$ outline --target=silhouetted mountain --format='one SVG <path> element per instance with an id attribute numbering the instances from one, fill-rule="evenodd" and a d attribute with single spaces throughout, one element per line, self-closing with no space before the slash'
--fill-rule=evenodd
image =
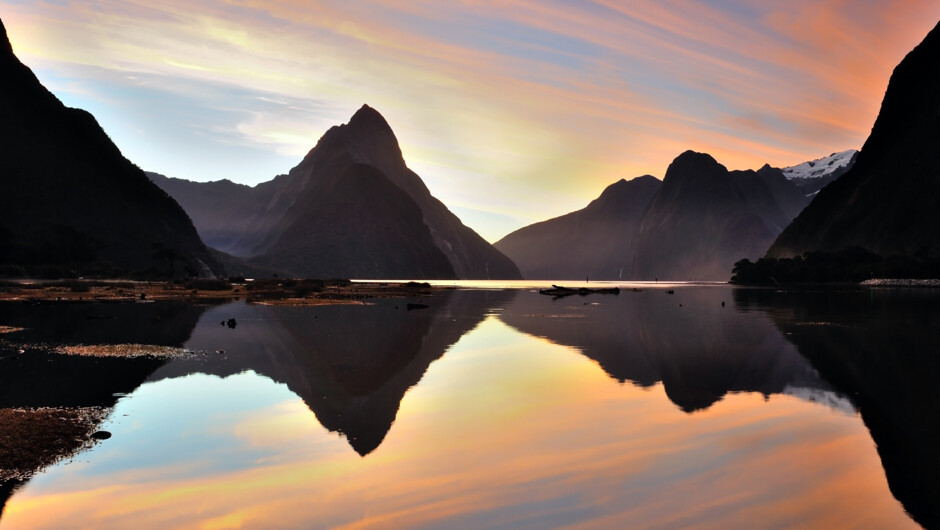
<path id="1" fill-rule="evenodd" d="M 807 193 L 811 186 L 800 186 L 796 180 L 787 177 L 785 171 L 766 164 L 754 173 L 768 189 L 787 224 L 801 212 L 811 200 L 811 195 L 817 190 Z M 787 225 L 773 224 L 774 228 L 780 231 Z M 731 172 L 745 175 L 749 172 Z M 829 177 L 820 177 L 820 181 L 824 179 Z"/>
<path id="2" fill-rule="evenodd" d="M 621 180 L 607 187 L 600 196 L 583 209 L 555 218 L 527 226 L 509 234 L 493 245 L 512 259 L 520 269 L 525 279 L 572 279 L 588 277 L 600 280 L 626 279 L 630 277 L 634 246 L 634 236 L 643 212 L 663 182 L 647 174 L 629 181 Z"/>
<path id="3" fill-rule="evenodd" d="M 285 269 L 299 276 L 386 278 L 490 278 L 517 279 L 522 277 L 513 262 L 467 227 L 439 201 L 433 197 L 418 175 L 407 168 L 393 131 L 378 112 L 364 104 L 348 123 L 329 129 L 295 169 L 270 181 L 249 189 L 229 182 L 195 183 L 154 176 L 154 181 L 184 204 L 204 238 L 219 249 L 269 267 Z"/>
<path id="4" fill-rule="evenodd" d="M 940 71 L 940 24 L 894 68 L 879 115 L 852 169 L 821 191 L 812 202 L 777 239 L 766 255 L 772 258 L 796 256 L 809 251 L 833 251 L 856 246 L 885 255 L 934 256 L 940 249 L 940 216 L 937 209 L 937 199 L 940 195 Z"/>
<path id="5" fill-rule="evenodd" d="M 260 243 L 264 233 L 258 234 L 262 227 L 270 227 L 271 222 L 265 223 L 265 212 L 274 195 L 275 187 L 273 181 L 253 188 L 226 180 L 202 183 L 167 177 L 156 173 L 146 172 L 147 176 L 159 187 L 176 200 L 190 216 L 204 242 L 210 247 L 235 256 L 245 256 Z"/>
<path id="6" fill-rule="evenodd" d="M 297 214 L 290 222 L 281 224 L 276 235 L 263 254 L 250 261 L 262 265 L 282 268 L 304 277 L 389 278 L 456 278 L 454 270 L 444 253 L 437 247 L 417 205 L 402 189 L 396 186 L 375 167 L 363 164 L 353 164 L 340 173 L 323 175 L 316 192 L 306 196 L 301 206 L 295 206 L 288 214 Z"/>
<path id="7" fill-rule="evenodd" d="M 630 381 L 638 386 L 649 387 L 661 381 L 668 397 L 677 407 L 688 413 L 709 408 L 730 392 L 758 392 L 767 395 L 784 393 L 817 400 L 844 408 L 852 406 L 846 398 L 835 393 L 786 339 L 767 319 L 742 313 L 721 305 L 729 291 L 706 288 L 686 288 L 669 297 L 662 290 L 626 291 L 617 296 L 597 295 L 592 299 L 605 308 L 578 303 L 574 305 L 552 300 L 536 293 L 522 293 L 499 313 L 500 320 L 522 332 L 545 338 L 555 343 L 574 347 L 598 363 L 607 374 L 621 382 Z"/>
<path id="8" fill-rule="evenodd" d="M 707 154 L 687 151 L 675 159 L 668 168 L 662 186 L 651 202 L 641 221 L 637 234 L 632 275 L 637 278 L 726 280 L 734 262 L 746 256 L 755 258 L 762 255 L 807 199 L 786 180 L 780 171 L 766 166 L 759 171 L 729 171 Z"/>
<path id="9" fill-rule="evenodd" d="M 891 492 L 915 520 L 926 528 L 940 528 L 940 456 L 940 393 L 936 390 L 940 376 L 940 361 L 936 354 L 940 345 L 940 300 L 935 290 L 860 290 L 856 293 L 818 291 L 806 292 L 782 292 L 754 289 L 734 290 L 736 305 L 754 313 L 765 312 L 785 336 L 827 381 L 852 398 L 877 447 Z"/>
<path id="10" fill-rule="evenodd" d="M 0 262 L 7 274 L 27 273 L 48 274 L 140 274 L 154 276 L 207 274 L 216 266 L 184 211 L 174 200 L 151 183 L 144 173 L 124 157 L 88 112 L 66 107 L 40 83 L 31 70 L 15 57 L 3 26 L 0 21 L 0 129 L 0 247 Z"/>
<path id="11" fill-rule="evenodd" d="M 631 279 L 650 280 L 655 278 L 724 280 L 728 275 L 729 267 L 745 253 L 752 257 L 760 256 L 774 239 L 809 202 L 818 188 L 842 174 L 854 161 L 853 150 L 781 170 L 767 165 L 756 171 L 728 171 L 709 156 L 691 152 L 680 155 L 667 171 L 665 184 L 649 176 L 613 184 L 585 209 L 525 227 L 506 236 L 494 245 L 514 260 L 527 279 Z"/>

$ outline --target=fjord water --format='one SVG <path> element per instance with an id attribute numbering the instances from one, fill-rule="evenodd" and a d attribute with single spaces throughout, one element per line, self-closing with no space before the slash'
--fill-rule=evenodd
<path id="1" fill-rule="evenodd" d="M 143 343 L 183 346 L 196 353 L 166 361 L 89 359 L 48 355 L 3 362 L 0 406 L 114 406 L 102 427 L 114 436 L 21 484 L 7 486 L 0 528 L 479 527 L 847 527 L 898 528 L 935 525 L 940 478 L 938 419 L 938 293 L 931 291 L 776 292 L 715 286 L 686 286 L 670 294 L 661 288 L 555 299 L 530 290 L 453 290 L 419 300 L 429 308 L 408 311 L 405 300 L 376 300 L 373 304 L 318 307 L 274 307 L 234 303 L 209 307 L 179 303 L 0 306 L 0 324 L 26 327 L 24 340 L 47 343 Z"/>

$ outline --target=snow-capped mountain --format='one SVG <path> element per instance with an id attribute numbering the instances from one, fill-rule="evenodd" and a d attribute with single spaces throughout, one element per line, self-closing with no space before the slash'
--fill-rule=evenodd
<path id="1" fill-rule="evenodd" d="M 859 150 L 852 149 L 841 152 L 835 153 L 828 156 L 782 169 L 784 176 L 803 190 L 808 195 L 813 195 L 820 189 L 840 176 L 850 169 L 855 162 Z"/>
<path id="2" fill-rule="evenodd" d="M 832 154 L 826 157 L 803 163 L 782 169 L 785 177 L 791 180 L 796 179 L 808 179 L 823 178 L 832 173 L 844 167 L 848 169 L 853 163 L 858 150 L 852 149 L 841 152 Z"/>

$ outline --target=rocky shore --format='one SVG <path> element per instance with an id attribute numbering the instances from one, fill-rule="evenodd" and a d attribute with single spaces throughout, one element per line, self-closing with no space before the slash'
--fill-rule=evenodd
<path id="1" fill-rule="evenodd" d="M 871 279 L 860 282 L 860 285 L 870 287 L 925 287 L 940 288 L 940 279 Z"/>

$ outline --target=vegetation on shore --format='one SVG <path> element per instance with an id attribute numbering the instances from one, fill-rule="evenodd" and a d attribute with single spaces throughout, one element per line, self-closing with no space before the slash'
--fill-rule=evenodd
<path id="1" fill-rule="evenodd" d="M 741 285 L 771 285 L 809 283 L 855 283 L 874 278 L 898 278 L 915 279 L 936 278 L 940 277 L 940 258 L 923 253 L 916 256 L 894 256 L 884 257 L 859 247 L 852 247 L 836 252 L 809 252 L 793 258 L 760 258 L 756 263 L 744 258 L 734 264 L 730 283 Z"/>

